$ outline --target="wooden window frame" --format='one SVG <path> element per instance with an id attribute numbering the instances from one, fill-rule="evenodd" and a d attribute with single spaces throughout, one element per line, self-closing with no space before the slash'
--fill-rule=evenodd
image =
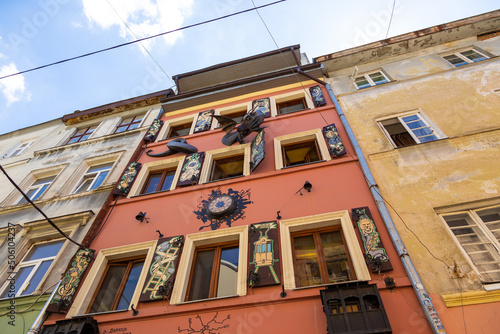
<path id="1" fill-rule="evenodd" d="M 91 138 L 91 137 L 95 132 L 97 128 L 97 126 L 90 126 L 86 128 L 81 128 L 77 129 L 75 133 L 67 140 L 66 144 L 73 144 L 85 141 Z M 85 129 L 83 133 L 79 133 L 79 132 L 84 129 Z M 76 141 L 72 142 L 70 142 L 74 139 L 78 139 Z M 88 137 L 84 139 L 81 139 L 86 136 L 88 135 Z"/>
<path id="2" fill-rule="evenodd" d="M 171 190 L 176 176 L 177 168 L 170 168 L 162 171 L 155 171 L 150 173 L 147 178 L 144 184 L 140 193 L 141 194 L 150 194 L 163 191 L 167 191 Z M 161 173 L 161 177 L 159 182 L 155 191 L 150 192 L 146 192 L 148 185 L 150 180 L 153 175 L 157 175 Z M 169 188 L 169 189 L 165 190 L 161 190 L 162 187 L 169 172 L 173 172 L 174 174 L 173 173 L 174 180 L 173 178 L 172 183 Z"/>
<path id="3" fill-rule="evenodd" d="M 302 97 L 296 98 L 280 102 L 276 102 L 276 107 L 277 115 L 285 115 L 297 112 L 308 109 L 306 100 L 304 96 Z M 283 113 L 280 109 L 284 107 L 288 107 L 299 104 L 300 103 L 293 103 L 299 101 L 302 103 L 303 108 L 299 110 L 296 110 Z"/>
<path id="4" fill-rule="evenodd" d="M 314 139 L 313 139 L 305 141 L 287 144 L 282 146 L 282 154 L 284 167 L 293 167 L 321 161 L 322 161 L 321 153 L 318 146 L 318 142 Z M 305 158 L 306 162 L 292 165 L 289 161 L 289 160 L 286 154 L 288 147 L 288 149 L 293 146 L 296 146 L 308 144 L 309 142 L 311 147 L 310 150 L 306 153 Z M 308 161 L 306 160 L 310 160 L 309 154 L 313 148 L 315 149 L 318 157 L 318 160 L 314 161 Z"/>
<path id="5" fill-rule="evenodd" d="M 139 115 L 123 118 L 118 125 L 115 130 L 114 133 L 120 133 L 125 132 L 131 130 L 130 127 L 136 124 L 138 125 L 132 129 L 134 129 L 138 128 L 143 121 L 145 117 L 144 113 Z M 130 118 L 133 118 L 128 122 L 124 123 L 124 119 L 125 120 Z M 118 131 L 119 129 L 124 127 L 126 128 L 122 131 Z M 135 119 L 140 118 L 139 121 Z"/>
<path id="6" fill-rule="evenodd" d="M 142 261 L 143 265 L 143 270 L 146 265 L 144 256 L 139 256 L 141 257 L 136 257 L 117 260 L 108 262 L 105 270 L 101 278 L 97 287 L 94 292 L 90 303 L 87 309 L 88 314 L 92 308 L 96 298 L 98 294 L 101 289 L 103 283 L 111 266 L 116 265 L 127 263 L 127 267 L 121 281 L 114 300 L 111 309 L 107 311 L 95 312 L 96 313 L 101 313 L 108 312 L 117 311 L 116 308 L 122 296 L 125 286 L 130 274 L 133 265 Z M 130 303 L 127 308 L 130 307 Z"/>
<path id="7" fill-rule="evenodd" d="M 244 153 L 242 154 L 218 158 L 214 159 L 212 165 L 209 181 L 207 182 L 213 182 L 225 180 L 244 176 L 244 170 L 245 158 Z M 234 161 L 242 161 L 242 166 L 241 173 L 238 175 L 231 176 L 227 176 L 222 168 L 218 167 L 219 163 L 223 162 L 224 163 L 229 163 Z M 215 172 L 217 167 L 222 171 L 222 178 L 214 179 Z"/>
<path id="8" fill-rule="evenodd" d="M 223 179 L 217 180 L 212 180 L 214 161 L 232 157 L 237 156 L 243 156 L 243 175 L 236 177 L 241 177 L 250 175 L 251 143 L 245 143 L 247 144 L 234 145 L 232 146 L 206 152 L 205 159 L 202 167 L 200 179 L 199 183 L 202 184 L 211 182 L 215 182 L 227 180 L 232 178 Z"/>
<path id="9" fill-rule="evenodd" d="M 212 266 L 211 280 L 210 282 L 209 295 L 207 299 L 220 298 L 222 297 L 217 297 L 217 288 L 220 269 L 221 257 L 222 250 L 229 248 L 238 247 L 238 252 L 240 251 L 238 242 L 232 242 L 228 243 L 218 244 L 208 246 L 198 247 L 195 250 L 188 282 L 187 289 L 185 297 L 185 302 L 192 301 L 199 301 L 199 299 L 188 300 L 190 294 L 195 266 L 196 261 L 198 253 L 202 251 L 213 250 L 215 251 Z"/>
<path id="10" fill-rule="evenodd" d="M 320 235 L 323 233 L 334 232 L 340 232 L 346 255 L 350 273 L 351 277 L 347 282 L 356 280 L 356 275 L 353 269 L 353 266 L 347 245 L 344 235 L 340 226 L 336 226 L 334 227 L 322 228 L 295 232 L 291 233 L 292 253 L 293 262 L 294 270 L 295 282 L 299 282 L 298 270 L 297 265 L 294 243 L 296 237 L 313 236 L 314 241 L 316 253 L 318 259 L 320 271 L 321 279 L 322 282 L 321 285 L 331 284 L 328 277 L 328 271 L 324 253 L 321 243 Z M 309 285 L 303 287 L 315 286 L 317 285 Z M 297 287 L 302 287 L 297 284 Z"/>

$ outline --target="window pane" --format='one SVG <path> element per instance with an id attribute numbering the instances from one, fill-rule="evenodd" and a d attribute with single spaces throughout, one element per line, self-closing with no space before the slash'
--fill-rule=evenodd
<path id="1" fill-rule="evenodd" d="M 298 279 L 296 283 L 298 288 L 299 287 L 322 284 L 318 259 L 313 236 L 309 235 L 310 236 L 296 237 L 293 240 L 295 253 L 296 275 Z"/>
<path id="2" fill-rule="evenodd" d="M 474 62 L 475 62 L 487 59 L 488 58 L 484 56 L 473 50 L 469 50 L 467 51 L 461 52 L 461 54 L 469 59 Z"/>
<path id="3" fill-rule="evenodd" d="M 24 267 L 18 270 L 16 275 L 15 276 L 14 292 L 16 295 L 19 291 L 21 287 L 34 267 L 34 265 L 31 266 L 25 267 Z M 10 285 L 9 285 L 6 290 L 2 297 L 2 298 L 6 298 L 9 293 L 9 291 Z M 14 274 L 10 275 L 13 276 L 13 275 Z"/>
<path id="4" fill-rule="evenodd" d="M 33 200 L 33 198 L 37 190 L 38 189 L 31 189 L 26 192 L 27 197 Z M 23 195 L 17 204 L 26 203 L 28 202 L 25 198 Z"/>
<path id="5" fill-rule="evenodd" d="M 113 163 L 106 163 L 108 164 L 103 164 L 99 165 L 91 166 L 86 173 L 86 174 L 93 173 L 100 171 L 107 170 L 105 169 L 109 169 L 112 167 Z"/>
<path id="6" fill-rule="evenodd" d="M 329 283 L 334 283 L 351 280 L 351 272 L 341 234 L 339 231 L 334 231 L 336 232 L 321 233 L 321 240 L 329 277 Z"/>
<path id="7" fill-rule="evenodd" d="M 193 271 L 189 293 L 188 300 L 194 300 L 205 299 L 209 297 L 211 279 L 214 255 L 214 250 L 209 250 L 205 251 L 200 251 L 196 253 L 196 259 L 194 264 Z"/>
<path id="8" fill-rule="evenodd" d="M 139 262 L 133 264 L 123 292 L 116 309 L 117 310 L 127 309 L 129 306 L 139 279 L 143 266 L 143 262 Z"/>
<path id="9" fill-rule="evenodd" d="M 162 174 L 152 174 L 148 179 L 147 184 L 143 193 L 146 194 L 150 193 L 155 192 L 161 179 Z"/>
<path id="10" fill-rule="evenodd" d="M 62 246 L 64 242 L 65 241 L 61 240 L 56 242 L 35 245 L 23 261 L 24 262 L 50 257 L 53 257 L 57 255 Z"/>
<path id="11" fill-rule="evenodd" d="M 286 146 L 285 145 L 284 150 L 285 155 L 284 158 L 285 166 L 291 166 L 298 165 L 306 163 L 319 161 L 320 157 L 317 149 L 315 141 L 308 142 Z"/>
<path id="12" fill-rule="evenodd" d="M 370 78 L 373 80 L 376 85 L 388 82 L 388 81 L 381 72 L 377 72 L 375 73 L 369 74 Z"/>
<path id="13" fill-rule="evenodd" d="M 305 102 L 303 98 L 302 98 L 294 100 L 280 103 L 277 104 L 278 113 L 281 114 L 286 114 L 302 110 L 306 109 L 305 108 Z"/>
<path id="14" fill-rule="evenodd" d="M 33 196 L 32 200 L 35 200 L 39 198 L 45 191 L 49 186 L 49 184 L 44 184 L 46 185 L 43 185 L 35 195 L 36 196 Z"/>
<path id="15" fill-rule="evenodd" d="M 456 55 L 450 55 L 442 57 L 456 67 L 467 64 L 467 62 Z"/>
<path id="16" fill-rule="evenodd" d="M 95 189 L 101 185 L 108 174 L 109 173 L 109 169 L 108 171 L 105 171 L 98 174 L 97 178 L 91 188 L 91 189 Z"/>
<path id="17" fill-rule="evenodd" d="M 92 182 L 94 177 L 92 176 L 88 177 L 86 177 L 81 183 L 75 191 L 74 193 L 78 193 L 87 191 L 89 187 Z"/>
<path id="18" fill-rule="evenodd" d="M 500 208 L 492 208 L 494 209 L 490 209 L 479 211 L 477 213 L 481 219 L 485 224 L 490 231 L 499 242 L 500 242 Z"/>
<path id="19" fill-rule="evenodd" d="M 160 190 L 163 191 L 165 191 L 170 190 L 175 174 L 175 169 L 174 171 L 170 171 L 166 172 L 165 178 L 163 182 L 162 186 Z"/>
<path id="20" fill-rule="evenodd" d="M 231 248 L 222 249 L 221 254 L 217 292 L 217 297 L 229 296 L 237 294 L 237 286 L 238 264 L 239 251 L 238 247 L 233 247 Z"/>
<path id="21" fill-rule="evenodd" d="M 23 292 L 21 295 L 29 295 L 33 293 L 35 291 L 45 274 L 48 270 L 53 260 L 49 260 L 41 263 L 37 270 L 30 280 L 30 281 L 27 287 Z"/>
<path id="22" fill-rule="evenodd" d="M 124 275 L 126 271 L 127 265 L 111 265 L 108 270 L 99 290 L 92 306 L 89 312 L 91 313 L 111 311 L 116 296 L 119 289 L 120 284 Z"/>
<path id="23" fill-rule="evenodd" d="M 366 88 L 371 86 L 368 80 L 363 76 L 356 78 L 355 82 L 358 87 L 358 88 L 363 89 L 361 88 Z"/>
<path id="24" fill-rule="evenodd" d="M 52 182 L 52 180 L 56 177 L 54 176 L 49 176 L 51 177 L 46 177 L 37 179 L 32 185 L 32 186 L 34 185 L 38 185 L 46 183 L 48 183 Z"/>

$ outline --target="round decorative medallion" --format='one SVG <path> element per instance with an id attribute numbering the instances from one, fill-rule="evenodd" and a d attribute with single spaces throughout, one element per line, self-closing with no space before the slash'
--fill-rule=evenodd
<path id="1" fill-rule="evenodd" d="M 227 194 L 223 194 L 218 196 L 214 198 L 208 203 L 207 208 L 207 214 L 212 218 L 221 218 L 226 216 L 230 214 L 235 210 L 236 206 L 236 202 L 233 197 Z"/>

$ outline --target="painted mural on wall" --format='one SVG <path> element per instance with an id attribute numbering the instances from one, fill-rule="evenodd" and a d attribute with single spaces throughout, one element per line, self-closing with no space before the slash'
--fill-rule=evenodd
<path id="1" fill-rule="evenodd" d="M 252 101 L 252 110 L 253 112 L 258 111 L 262 113 L 266 118 L 271 116 L 270 105 L 270 99 L 268 98 L 263 98 Z"/>
<path id="2" fill-rule="evenodd" d="M 70 267 L 66 272 L 50 303 L 47 308 L 47 312 L 52 312 L 56 313 L 67 310 L 67 309 L 71 302 L 80 282 L 82 276 L 93 258 L 95 250 L 85 249 L 79 249 L 74 257 Z"/>
<path id="3" fill-rule="evenodd" d="M 199 113 L 197 119 L 193 133 L 196 133 L 204 131 L 210 130 L 211 125 L 214 112 L 213 108 L 212 110 L 204 111 Z"/>
<path id="4" fill-rule="evenodd" d="M 124 195 L 128 194 L 132 184 L 141 168 L 142 164 L 137 162 L 133 162 L 129 164 L 129 165 L 126 169 L 116 187 L 114 191 L 112 192 L 116 195 Z"/>
<path id="5" fill-rule="evenodd" d="M 371 213 L 368 207 L 362 207 L 353 209 L 352 210 L 352 217 L 357 226 L 362 238 L 368 264 L 371 270 L 376 272 L 379 271 L 388 271 L 393 269 L 390 261 L 373 220 Z"/>
<path id="6" fill-rule="evenodd" d="M 229 228 L 233 222 L 239 219 L 246 219 L 245 210 L 249 204 L 253 203 L 250 199 L 250 189 L 238 191 L 236 191 L 230 188 L 224 193 L 219 188 L 212 191 L 208 198 L 202 200 L 201 202 L 193 212 L 197 215 L 197 219 L 201 220 L 204 226 L 199 227 L 199 231 L 208 228 L 214 230 L 218 229 L 224 222 Z"/>
<path id="7" fill-rule="evenodd" d="M 150 126 L 146 134 L 145 135 L 144 140 L 147 142 L 151 142 L 155 140 L 158 134 L 160 129 L 163 124 L 163 121 L 158 119 L 155 119 Z"/>
<path id="8" fill-rule="evenodd" d="M 215 314 L 209 321 L 205 323 L 201 316 L 198 313 L 195 317 L 195 321 L 190 317 L 188 320 L 188 326 L 183 329 L 179 326 L 178 329 L 178 333 L 185 333 L 192 334 L 196 333 L 201 334 L 221 334 L 220 329 L 230 328 L 230 323 L 224 323 L 230 319 L 229 313 L 225 318 L 221 319 L 218 316 L 219 312 L 216 312 Z"/>
<path id="9" fill-rule="evenodd" d="M 255 137 L 252 141 L 251 146 L 251 151 L 250 168 L 252 172 L 260 163 L 263 160 L 265 156 L 265 139 L 264 141 L 265 135 L 265 131 L 263 128 Z"/>
<path id="10" fill-rule="evenodd" d="M 330 124 L 332 125 L 324 126 L 322 130 L 328 145 L 329 152 L 332 157 L 337 157 L 346 154 L 346 151 L 336 127 L 335 128 L 335 124 Z"/>
<path id="11" fill-rule="evenodd" d="M 140 300 L 141 302 L 152 301 L 170 297 L 173 285 L 173 282 L 181 251 L 183 236 L 176 236 L 174 237 L 163 238 L 158 240 L 154 255 L 151 264 L 150 264 L 144 287 L 141 293 Z"/>
<path id="12" fill-rule="evenodd" d="M 279 245 L 278 232 L 278 227 L 276 221 L 268 222 L 252 224 L 249 230 L 249 250 L 252 260 L 249 264 L 249 286 L 254 287 L 271 285 L 280 283 Z"/>
<path id="13" fill-rule="evenodd" d="M 194 153 L 190 155 L 186 156 L 178 181 L 177 186 L 183 186 L 194 185 L 198 183 L 200 176 L 201 172 L 201 168 L 204 160 L 205 154 L 204 152 L 197 152 L 199 153 Z"/>
<path id="14" fill-rule="evenodd" d="M 320 86 L 318 85 L 309 88 L 315 107 L 319 107 L 325 105 L 326 105 L 326 101 L 324 97 Z"/>

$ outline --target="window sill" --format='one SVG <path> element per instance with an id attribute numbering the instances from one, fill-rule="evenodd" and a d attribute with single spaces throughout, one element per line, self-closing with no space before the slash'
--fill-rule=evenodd
<path id="1" fill-rule="evenodd" d="M 310 162 L 306 163 L 298 164 L 290 166 L 285 166 L 280 169 L 284 170 L 282 169 L 287 169 L 296 167 L 309 165 L 323 162 L 328 161 L 326 160 L 320 160 L 318 161 Z"/>
<path id="2" fill-rule="evenodd" d="M 306 108 L 304 109 L 293 111 L 287 113 L 281 114 L 283 113 L 279 113 L 275 116 L 277 117 L 287 115 L 293 114 L 299 112 L 305 111 L 307 110 L 311 110 L 311 108 Z"/>
<path id="3" fill-rule="evenodd" d="M 349 280 L 351 281 L 346 281 L 335 283 L 322 284 L 318 285 L 314 285 L 302 287 L 295 287 L 291 289 L 293 291 L 298 290 L 302 290 L 316 288 L 320 288 L 330 286 L 343 285 L 341 284 L 352 283 L 367 282 L 369 281 L 361 280 Z"/>
<path id="4" fill-rule="evenodd" d="M 77 318 L 91 316 L 99 315 L 112 314 L 117 313 L 126 312 L 130 311 L 127 309 L 123 309 L 125 310 L 118 310 L 101 312 L 91 313 L 75 315 L 76 316 L 71 316 L 71 318 Z"/>
<path id="5" fill-rule="evenodd" d="M 190 301 L 185 301 L 175 304 L 176 305 L 183 305 L 195 303 L 202 302 L 214 301 L 231 298 L 240 297 L 239 295 L 229 295 L 231 296 L 218 297 L 203 299 L 196 300 Z"/>
<path id="6" fill-rule="evenodd" d="M 229 180 L 245 177 L 245 175 L 237 175 L 239 176 L 235 176 L 222 179 L 212 180 L 204 182 L 203 184 L 206 184 L 218 182 Z"/>

